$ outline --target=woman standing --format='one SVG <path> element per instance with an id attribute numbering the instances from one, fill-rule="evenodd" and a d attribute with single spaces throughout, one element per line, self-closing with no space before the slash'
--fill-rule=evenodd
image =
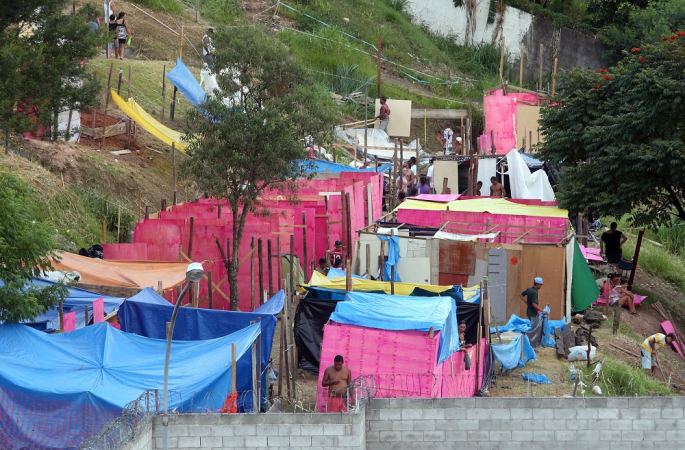
<path id="1" fill-rule="evenodd" d="M 124 53 L 126 48 L 127 36 L 132 37 L 132 35 L 128 27 L 127 19 L 125 18 L 126 14 L 125 12 L 120 12 L 118 18 L 116 22 L 117 26 L 117 38 L 119 46 L 117 50 L 118 58 L 121 60 L 123 60 Z"/>

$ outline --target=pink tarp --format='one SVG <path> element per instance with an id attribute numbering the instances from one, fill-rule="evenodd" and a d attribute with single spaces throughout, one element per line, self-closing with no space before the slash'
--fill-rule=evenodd
<path id="1" fill-rule="evenodd" d="M 448 203 L 459 199 L 461 195 L 459 194 L 422 194 L 414 197 L 414 199 L 419 200 L 431 201 L 443 203 Z"/>
<path id="2" fill-rule="evenodd" d="M 534 103 L 538 100 L 536 94 L 508 92 L 506 97 L 502 89 L 492 91 L 489 95 L 484 96 L 485 125 L 484 142 L 481 138 L 481 145 L 485 145 L 485 149 L 490 149 L 492 145 L 490 141 L 491 132 L 494 136 L 494 144 L 496 148 L 496 154 L 501 155 L 505 155 L 517 147 L 516 136 L 516 123 L 518 122 L 517 113 L 518 108 L 528 106 L 518 101 L 524 101 L 530 103 Z"/>
<path id="3" fill-rule="evenodd" d="M 669 321 L 665 321 L 660 324 L 665 334 L 674 333 L 675 333 L 675 330 L 672 323 Z M 681 357 L 685 357 L 684 352 L 683 352 L 685 349 L 681 349 L 679 345 L 677 340 L 672 342 L 672 345 L 677 352 Z"/>
<path id="4" fill-rule="evenodd" d="M 634 306 L 640 306 L 643 301 L 647 298 L 647 296 L 637 295 L 639 294 L 634 294 Z M 605 306 L 606 304 L 606 298 L 602 295 L 600 295 L 597 300 L 593 303 L 593 306 Z"/>
<path id="5" fill-rule="evenodd" d="M 597 261 L 602 262 L 604 261 L 600 253 L 600 249 L 588 248 L 584 246 L 579 244 L 580 249 L 585 259 L 589 261 Z"/>
<path id="6" fill-rule="evenodd" d="M 240 310 L 251 310 L 251 286 L 255 289 L 256 307 L 264 295 L 260 293 L 258 272 L 259 262 L 257 251 L 254 252 L 254 258 L 246 257 L 250 252 L 251 238 L 255 237 L 255 247 L 262 238 L 263 260 L 263 289 L 269 290 L 268 275 L 270 267 L 275 290 L 278 290 L 277 260 L 268 261 L 267 244 L 270 239 L 273 254 L 290 253 L 290 234 L 294 235 L 294 253 L 307 268 L 306 273 L 311 274 L 311 263 L 324 255 L 329 246 L 326 237 L 326 212 L 324 192 L 329 193 L 328 209 L 331 243 L 342 238 L 343 230 L 340 192 L 350 193 L 350 219 L 352 230 L 351 255 L 357 238 L 355 231 L 368 225 L 367 208 L 367 186 L 371 185 L 372 221 L 382 216 L 382 175 L 374 173 L 343 173 L 337 178 L 300 180 L 297 193 L 298 203 L 291 204 L 286 193 L 272 190 L 265 193 L 255 214 L 248 217 L 237 257 L 241 262 L 238 278 L 240 294 Z M 105 259 L 168 261 L 180 261 L 180 249 L 187 255 L 189 251 L 190 231 L 190 218 L 194 218 L 192 261 L 202 261 L 206 273 L 211 271 L 214 284 L 218 287 L 213 296 L 213 309 L 229 309 L 230 292 L 226 271 L 216 240 L 226 251 L 227 239 L 233 240 L 233 218 L 230 206 L 225 201 L 221 202 L 221 217 L 219 217 L 219 203 L 214 199 L 201 199 L 196 203 L 178 204 L 160 213 L 157 218 L 144 219 L 135 226 L 133 244 L 109 244 L 104 247 Z M 205 279 L 200 282 L 199 297 L 200 307 L 208 307 L 208 283 Z M 168 290 L 163 294 L 168 300 L 175 302 L 177 290 Z M 306 262 L 305 264 L 303 214 L 305 219 L 307 242 Z M 254 280 L 251 276 L 250 262 L 254 264 Z M 280 238 L 280 248 L 276 248 L 277 238 Z"/>
<path id="7" fill-rule="evenodd" d="M 476 347 L 468 350 L 473 364 L 468 372 L 464 368 L 464 351 L 458 351 L 441 364 L 437 366 L 440 332 L 436 333 L 433 338 L 429 338 L 426 332 L 414 331 L 391 331 L 333 323 L 324 326 L 324 336 L 322 345 L 321 362 L 317 387 L 317 412 L 325 412 L 328 389 L 321 386 L 325 368 L 332 365 L 336 355 L 342 355 L 346 365 L 352 372 L 352 379 L 362 375 L 374 375 L 376 389 L 375 398 L 401 398 L 414 397 L 427 398 L 450 397 L 471 397 L 477 392 L 477 384 L 482 380 L 483 366 L 479 368 L 479 381 L 475 373 Z"/>

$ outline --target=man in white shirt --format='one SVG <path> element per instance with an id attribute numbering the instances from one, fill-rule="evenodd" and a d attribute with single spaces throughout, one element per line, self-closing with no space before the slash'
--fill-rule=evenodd
<path id="1" fill-rule="evenodd" d="M 213 28 L 209 28 L 202 38 L 203 48 L 203 56 L 206 63 L 211 72 L 213 69 L 213 58 L 214 48 L 211 35 L 215 34 Z"/>
<path id="2" fill-rule="evenodd" d="M 444 125 L 443 134 L 443 155 L 447 155 L 452 153 L 453 131 L 450 127 L 448 122 L 444 122 L 443 127 Z"/>
<path id="3" fill-rule="evenodd" d="M 434 158 L 430 158 L 430 164 L 427 170 L 427 174 L 428 184 L 432 193 L 435 194 L 433 177 L 434 171 Z"/>

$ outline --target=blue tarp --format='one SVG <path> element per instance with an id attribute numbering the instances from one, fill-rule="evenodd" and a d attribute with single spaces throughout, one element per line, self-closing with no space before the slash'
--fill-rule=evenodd
<path id="1" fill-rule="evenodd" d="M 553 384 L 548 379 L 545 374 L 523 373 L 522 376 L 524 380 L 534 382 L 540 384 Z"/>
<path id="2" fill-rule="evenodd" d="M 326 277 L 330 279 L 342 277 L 346 277 L 347 275 L 346 271 L 342 269 L 331 267 L 330 267 Z M 367 279 L 363 277 L 355 274 L 351 274 L 353 278 L 365 279 Z"/>
<path id="3" fill-rule="evenodd" d="M 438 364 L 449 358 L 455 351 L 459 350 L 459 342 L 458 329 L 456 322 L 456 302 L 450 297 L 411 297 L 381 294 L 374 294 L 355 292 L 349 292 L 347 296 L 347 301 L 339 302 L 329 320 L 340 323 L 387 330 L 407 330 L 428 331 L 432 326 L 435 331 L 442 330 L 440 337 L 440 345 L 438 357 Z"/>
<path id="4" fill-rule="evenodd" d="M 261 355 L 262 379 L 262 386 L 267 386 L 266 369 L 270 359 L 277 320 L 274 315 L 282 309 L 285 295 L 281 290 L 262 306 L 266 312 L 234 312 L 181 307 L 178 313 L 174 330 L 173 340 L 192 341 L 220 338 L 248 327 L 251 321 L 261 321 L 262 333 Z M 150 338 L 165 339 L 166 333 L 166 322 L 170 321 L 174 306 L 150 289 L 145 298 L 137 299 L 133 297 L 121 305 L 118 315 L 122 331 Z M 237 388 L 240 392 L 252 390 L 251 373 L 251 353 L 238 363 L 237 380 Z M 239 396 L 239 409 L 252 410 L 252 397 L 248 395 Z M 157 296 L 164 304 L 150 302 L 148 298 Z"/>
<path id="5" fill-rule="evenodd" d="M 122 409 L 128 403 L 136 399 L 147 389 L 162 389 L 166 341 L 142 337 L 120 331 L 105 323 L 101 323 L 68 333 L 47 335 L 24 325 L 8 324 L 0 326 L 0 387 L 47 399 Z M 178 394 L 170 396 L 170 409 L 189 412 L 192 407 L 214 410 L 220 408 L 231 387 L 231 343 L 236 343 L 238 366 L 261 331 L 256 324 L 219 339 L 200 341 L 174 341 L 171 350 L 169 377 L 169 390 Z"/>
<path id="6" fill-rule="evenodd" d="M 100 298 L 104 299 L 104 308 L 105 314 L 109 314 L 117 310 L 125 299 L 121 298 L 107 296 L 81 289 L 67 286 L 68 294 L 66 299 L 63 303 L 63 313 L 75 312 L 76 322 L 76 328 L 79 329 L 86 326 L 85 319 L 85 306 L 89 307 L 89 321 L 92 321 L 92 303 Z M 25 321 L 24 324 L 44 332 L 53 332 L 59 329 L 59 315 L 57 307 L 38 316 L 32 321 Z M 54 285 L 57 283 L 47 280 L 35 279 L 30 282 L 37 287 L 45 287 Z M 4 282 L 0 281 L 0 286 L 4 286 Z"/>
<path id="7" fill-rule="evenodd" d="M 312 159 L 301 163 L 305 168 L 305 173 L 322 173 L 326 172 L 330 173 L 353 172 L 377 172 L 375 167 L 363 169 L 351 167 L 346 165 L 341 164 L 319 159 Z M 380 173 L 384 172 L 390 169 L 392 165 L 388 164 L 387 165 L 379 166 L 378 171 Z"/>
<path id="8" fill-rule="evenodd" d="M 531 361 L 536 362 L 535 350 L 531 346 L 528 337 L 524 334 L 516 337 L 513 341 L 508 344 L 491 344 L 491 346 L 495 359 L 502 364 L 504 370 L 510 370 L 517 367 L 523 367 L 527 362 Z M 522 357 L 522 344 L 523 346 L 523 360 Z M 522 335 L 524 340 L 522 341 Z"/>
<path id="9" fill-rule="evenodd" d="M 560 329 L 563 333 L 566 325 L 566 319 L 565 317 L 560 320 L 549 320 L 545 314 L 542 320 L 543 320 L 543 327 L 541 345 L 548 347 L 555 347 L 556 343 L 554 339 L 554 333 L 556 329 Z M 513 314 L 505 325 L 497 327 L 497 330 L 501 333 L 511 331 L 521 333 L 528 333 L 532 331 L 530 321 L 527 319 L 523 319 Z M 495 334 L 496 330 L 495 327 L 491 327 L 490 332 Z M 544 309 L 549 313 L 549 306 Z"/>
<path id="10" fill-rule="evenodd" d="M 378 235 L 377 237 L 383 241 L 387 241 L 389 245 L 388 258 L 384 265 L 384 272 L 381 276 L 382 281 L 391 281 L 392 273 L 392 265 L 396 267 L 400 257 L 399 240 L 399 236 L 386 236 Z M 395 282 L 401 282 L 398 271 L 395 269 Z"/>
<path id="11" fill-rule="evenodd" d="M 206 94 L 197 80 L 180 58 L 177 58 L 177 62 L 176 65 L 166 76 L 183 95 L 197 108 L 205 101 Z"/>

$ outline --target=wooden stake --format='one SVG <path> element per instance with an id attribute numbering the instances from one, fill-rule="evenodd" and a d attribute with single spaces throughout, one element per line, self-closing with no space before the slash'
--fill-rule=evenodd
<path id="1" fill-rule="evenodd" d="M 347 236 L 347 241 L 348 247 L 346 252 L 348 258 L 350 258 L 352 249 L 353 242 L 352 231 L 351 217 L 350 198 L 350 193 L 345 193 L 346 201 L 345 199 L 346 207 L 346 214 Z"/>
<path id="2" fill-rule="evenodd" d="M 188 248 L 188 252 L 187 254 L 188 258 L 192 260 L 193 243 L 194 239 L 194 224 L 195 220 L 194 216 L 191 216 L 190 219 L 189 241 Z"/>
<path id="3" fill-rule="evenodd" d="M 118 209 L 117 228 L 117 243 L 121 243 L 121 232 L 120 228 L 121 218 L 121 204 L 118 204 Z"/>
<path id="4" fill-rule="evenodd" d="M 111 63 L 108 77 L 106 94 L 104 114 L 103 129 L 102 139 L 100 145 L 100 149 L 103 150 L 104 148 L 105 141 L 107 129 L 108 107 L 109 103 L 109 99 L 111 95 L 111 80 L 113 68 L 113 63 Z M 93 131 L 93 139 L 95 139 L 96 132 L 94 126 Z"/>
<path id="5" fill-rule="evenodd" d="M 503 65 L 504 59 L 505 43 L 505 39 L 504 34 L 501 38 L 501 43 L 500 60 L 499 75 L 500 81 L 503 81 Z"/>
<path id="6" fill-rule="evenodd" d="M 282 278 L 282 260 L 280 240 L 280 236 L 277 236 L 276 241 L 276 253 L 275 258 L 276 256 L 277 270 L 278 290 L 283 289 Z"/>
<path id="7" fill-rule="evenodd" d="M 251 311 L 254 311 L 256 306 L 255 301 L 255 276 L 254 257 L 255 241 L 255 237 L 252 235 L 250 247 L 251 251 L 250 256 L 250 281 L 251 303 Z"/>
<path id="8" fill-rule="evenodd" d="M 131 98 L 132 77 L 132 65 L 129 65 L 128 77 L 127 92 L 127 100 Z"/>
<path id="9" fill-rule="evenodd" d="M 329 198 L 327 194 L 324 198 L 325 200 L 326 225 L 326 246 L 327 250 L 329 250 L 331 245 L 330 242 L 330 221 L 329 202 Z"/>
<path id="10" fill-rule="evenodd" d="M 390 281 L 391 291 L 391 295 L 394 295 L 395 293 L 395 273 L 396 269 L 395 268 L 395 264 L 391 265 L 391 277 Z"/>
<path id="11" fill-rule="evenodd" d="M 380 270 L 380 281 L 385 281 L 385 256 L 384 241 L 380 241 L 380 252 L 379 256 L 380 260 L 379 266 Z"/>
<path id="12" fill-rule="evenodd" d="M 106 239 L 106 219 L 103 219 L 102 224 L 102 243 L 103 245 L 106 244 L 107 240 Z"/>
<path id="13" fill-rule="evenodd" d="M 264 291 L 264 278 L 263 255 L 263 242 L 262 238 L 258 238 L 258 269 L 260 300 L 262 298 L 261 295 Z M 261 300 L 260 301 L 260 305 L 262 304 Z"/>
<path id="14" fill-rule="evenodd" d="M 179 41 L 179 45 L 178 58 L 182 60 L 183 45 L 184 27 L 182 23 L 180 26 Z"/>
<path id="15" fill-rule="evenodd" d="M 552 79 L 552 88 L 551 95 L 554 96 L 555 94 L 555 89 L 556 77 L 557 69 L 558 57 L 555 57 L 554 62 L 553 74 Z"/>
<path id="16" fill-rule="evenodd" d="M 176 196 L 177 188 L 176 162 L 176 151 L 175 142 L 172 142 L 172 167 L 173 187 L 174 197 Z M 175 206 L 176 202 L 176 198 L 175 197 L 173 203 Z"/>
<path id="17" fill-rule="evenodd" d="M 199 12 L 200 0 L 197 0 L 196 3 L 195 16 L 195 20 L 197 24 L 199 21 Z"/>
<path id="18" fill-rule="evenodd" d="M 285 359 L 284 354 L 284 345 L 285 327 L 285 316 L 282 312 L 279 316 L 280 327 L 279 354 L 279 361 L 278 382 L 277 395 L 280 397 L 282 394 L 282 383 L 284 371 L 283 363 Z"/>
<path id="19" fill-rule="evenodd" d="M 139 190 L 138 193 L 138 222 L 142 221 L 141 220 L 141 216 L 142 200 L 142 190 Z"/>
<path id="20" fill-rule="evenodd" d="M 306 211 L 302 211 L 302 221 L 303 229 L 302 227 L 303 245 L 303 250 L 304 256 L 303 267 L 305 278 L 305 280 L 309 280 L 309 270 L 307 262 L 308 262 L 307 236 L 306 219 Z"/>
<path id="21" fill-rule="evenodd" d="M 343 245 L 344 255 L 346 259 L 347 255 L 347 249 L 349 244 L 346 238 L 346 224 L 345 224 L 347 216 L 346 211 L 346 199 L 344 190 L 343 190 L 340 197 L 341 203 L 341 232 L 340 239 Z"/>
<path id="22" fill-rule="evenodd" d="M 381 98 L 381 53 L 382 43 L 381 36 L 382 35 L 378 34 L 377 60 L 377 98 Z"/>
<path id="23" fill-rule="evenodd" d="M 638 239 L 636 245 L 635 252 L 633 260 L 633 263 L 627 288 L 632 292 L 633 288 L 633 284 L 638 263 L 641 247 L 642 241 L 644 234 L 644 230 L 640 230 L 638 235 Z"/>
<path id="24" fill-rule="evenodd" d="M 428 337 L 432 339 L 434 336 L 434 326 L 431 326 L 428 333 Z"/>
<path id="25" fill-rule="evenodd" d="M 523 79 L 524 59 L 524 42 L 521 42 L 521 50 L 520 61 L 519 82 L 519 86 L 523 86 Z"/>
<path id="26" fill-rule="evenodd" d="M 236 379 L 237 374 L 236 357 L 236 343 L 231 343 L 231 394 L 236 396 L 237 392 Z"/>
<path id="27" fill-rule="evenodd" d="M 217 210 L 218 214 L 217 218 L 221 219 L 222 209 L 222 205 L 220 202 L 217 206 Z"/>
<path id="28" fill-rule="evenodd" d="M 208 309 L 212 310 L 213 308 L 213 291 L 214 289 L 212 281 L 212 272 L 208 271 L 207 275 L 208 281 Z"/>
<path id="29" fill-rule="evenodd" d="M 88 305 L 84 305 L 84 312 L 85 326 L 88 326 L 89 324 L 89 310 Z"/>
<path id="30" fill-rule="evenodd" d="M 145 208 L 145 213 L 144 217 L 145 219 L 149 219 L 149 205 L 146 205 Z"/>
<path id="31" fill-rule="evenodd" d="M 58 311 L 58 315 L 59 331 L 62 332 L 64 331 L 64 326 L 63 307 L 63 302 L 61 301 L 59 302 Z"/>
<path id="32" fill-rule="evenodd" d="M 166 71 L 166 67 L 164 64 L 163 68 L 162 87 L 162 98 L 161 115 L 160 122 L 164 121 L 165 106 L 166 100 L 166 86 L 165 77 Z"/>
<path id="33" fill-rule="evenodd" d="M 371 259 L 370 248 L 370 244 L 366 244 L 365 248 L 366 252 L 366 272 L 369 280 L 370 278 L 371 280 L 371 271 L 370 273 L 371 267 Z"/>
<path id="34" fill-rule="evenodd" d="M 538 85 L 539 85 L 538 91 L 542 92 L 542 82 L 543 62 L 543 51 L 544 45 L 540 43 L 539 63 L 539 81 Z"/>
<path id="35" fill-rule="evenodd" d="M 289 274 L 290 278 L 291 296 L 294 291 L 296 284 L 294 280 L 294 235 L 290 235 L 290 267 Z M 292 302 L 292 298 L 288 298 L 287 301 Z"/>
<path id="36" fill-rule="evenodd" d="M 158 281 L 158 294 L 161 296 L 163 296 L 163 283 L 160 279 L 160 281 Z"/>
<path id="37" fill-rule="evenodd" d="M 269 289 L 269 297 L 274 295 L 273 283 L 272 258 L 273 257 L 272 252 L 272 243 L 271 239 L 267 239 L 267 251 L 268 257 L 267 262 L 268 281 Z"/>

